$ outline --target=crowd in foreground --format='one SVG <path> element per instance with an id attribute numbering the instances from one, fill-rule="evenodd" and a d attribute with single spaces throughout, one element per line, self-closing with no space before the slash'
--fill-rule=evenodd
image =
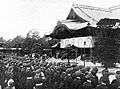
<path id="1" fill-rule="evenodd" d="M 96 67 L 92 68 L 88 67 L 85 67 L 81 65 L 73 64 L 69 64 L 61 62 L 57 63 L 54 62 L 54 63 L 51 62 L 41 61 L 41 59 L 23 58 L 1 58 L 0 63 L 0 84 L 2 88 L 3 89 L 120 89 L 120 71 L 117 71 L 115 74 L 116 79 L 112 80 L 111 84 L 109 78 L 110 73 L 109 73 L 108 69 L 104 68 L 106 69 L 102 70 L 102 75 L 99 80 L 97 75 L 96 75 L 98 72 L 98 68 Z"/>

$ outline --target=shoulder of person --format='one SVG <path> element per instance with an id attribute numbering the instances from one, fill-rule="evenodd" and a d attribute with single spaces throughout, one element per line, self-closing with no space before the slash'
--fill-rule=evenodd
<path id="1" fill-rule="evenodd" d="M 112 84 L 118 82 L 117 79 L 113 79 L 111 83 Z"/>

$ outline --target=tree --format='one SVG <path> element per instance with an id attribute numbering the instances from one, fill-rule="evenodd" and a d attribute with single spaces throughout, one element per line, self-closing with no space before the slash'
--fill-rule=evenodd
<path id="1" fill-rule="evenodd" d="M 5 47 L 6 41 L 3 37 L 0 37 L 0 47 Z"/>
<path id="2" fill-rule="evenodd" d="M 39 32 L 35 29 L 33 29 L 28 32 L 26 37 L 23 43 L 23 48 L 25 53 L 30 54 L 32 53 L 32 51 L 34 44 L 38 43 L 39 38 L 40 40 Z"/>
<path id="3" fill-rule="evenodd" d="M 106 67 L 111 67 L 115 66 L 114 63 L 118 61 L 119 57 L 119 52 L 120 54 L 119 48 L 119 44 L 118 42 L 120 38 L 119 34 L 120 36 L 120 30 L 119 28 L 115 29 L 114 30 L 111 26 L 114 26 L 112 22 L 112 25 L 110 25 L 110 22 L 109 25 L 104 25 L 104 23 L 103 23 L 104 21 L 100 21 L 102 22 L 102 26 L 101 26 L 100 22 L 96 31 L 96 41 L 95 46 L 93 51 L 93 55 L 96 59 L 96 61 L 100 62 Z"/>
<path id="4" fill-rule="evenodd" d="M 21 36 L 17 36 L 13 39 L 11 39 L 6 42 L 6 46 L 4 47 L 9 48 L 22 48 L 24 40 L 24 38 L 20 35 Z"/>
<path id="5" fill-rule="evenodd" d="M 30 38 L 38 40 L 39 39 L 40 39 L 39 31 L 37 29 L 33 29 L 31 30 L 27 33 L 27 37 L 25 38 Z"/>

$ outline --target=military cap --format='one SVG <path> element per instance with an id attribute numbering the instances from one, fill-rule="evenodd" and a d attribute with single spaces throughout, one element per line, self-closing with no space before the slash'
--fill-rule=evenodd
<path id="1" fill-rule="evenodd" d="M 73 64 L 72 66 L 73 68 L 77 66 L 77 64 Z"/>
<path id="2" fill-rule="evenodd" d="M 74 68 L 68 68 L 67 70 L 66 68 L 66 73 L 71 73 L 73 69 Z"/>
<path id="3" fill-rule="evenodd" d="M 93 70 L 98 71 L 98 68 L 96 67 L 94 67 Z"/>
<path id="4" fill-rule="evenodd" d="M 82 73 L 85 73 L 86 72 L 85 68 L 81 68 L 83 69 L 80 69 Z"/>
<path id="5" fill-rule="evenodd" d="M 79 66 L 75 66 L 73 69 L 76 71 L 80 70 L 79 69 Z"/>
<path id="6" fill-rule="evenodd" d="M 120 71 L 116 71 L 116 74 L 120 74 Z"/>
<path id="7" fill-rule="evenodd" d="M 102 74 L 105 75 L 109 75 L 110 74 L 108 69 L 104 69 L 103 71 L 102 69 Z"/>
<path id="8" fill-rule="evenodd" d="M 116 71 L 115 77 L 118 79 L 120 79 L 120 71 Z"/>
<path id="9" fill-rule="evenodd" d="M 90 67 L 85 67 L 85 70 L 88 71 L 90 70 Z"/>
<path id="10" fill-rule="evenodd" d="M 108 69 L 104 69 L 104 70 L 101 71 L 103 72 L 109 72 L 109 70 Z"/>
<path id="11" fill-rule="evenodd" d="M 102 76 L 100 80 L 100 81 L 104 83 L 108 83 L 109 82 L 109 78 L 105 76 Z"/>
<path id="12" fill-rule="evenodd" d="M 85 76 L 88 80 L 89 79 L 94 78 L 92 77 L 94 76 L 90 73 Z"/>
<path id="13" fill-rule="evenodd" d="M 75 73 L 77 77 L 82 75 L 82 73 L 79 69 L 79 71 L 76 71 Z"/>
<path id="14" fill-rule="evenodd" d="M 97 71 L 95 70 L 91 70 L 91 72 L 93 75 L 97 73 Z"/>
<path id="15" fill-rule="evenodd" d="M 83 65 L 79 65 L 79 69 L 81 69 L 85 67 Z"/>

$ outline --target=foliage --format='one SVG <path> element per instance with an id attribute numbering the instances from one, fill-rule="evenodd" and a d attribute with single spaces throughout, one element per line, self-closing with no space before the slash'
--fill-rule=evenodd
<path id="1" fill-rule="evenodd" d="M 29 31 L 26 38 L 25 39 L 23 43 L 23 48 L 25 53 L 30 54 L 34 52 L 35 53 L 43 54 L 42 53 L 43 49 L 45 49 L 50 48 L 49 41 L 49 39 L 48 38 L 44 36 L 41 38 L 40 39 L 39 32 L 37 30 L 33 29 Z"/>
<path id="2" fill-rule="evenodd" d="M 27 37 L 25 38 L 29 38 L 37 40 L 40 39 L 39 31 L 35 29 L 30 30 L 27 34 Z"/>
<path id="3" fill-rule="evenodd" d="M 23 43 L 23 47 L 22 47 L 24 51 L 25 54 L 31 54 L 33 49 L 34 44 L 38 43 L 38 39 L 40 38 L 39 33 L 36 29 L 33 29 L 28 32 L 26 37 Z"/>
<path id="4" fill-rule="evenodd" d="M 2 37 L 0 37 L 0 47 L 5 47 L 6 40 Z"/>
<path id="5" fill-rule="evenodd" d="M 16 36 L 14 39 L 10 40 L 7 41 L 5 47 L 8 48 L 22 48 L 24 39 L 22 36 Z"/>
<path id="6" fill-rule="evenodd" d="M 119 28 L 115 29 L 114 29 L 111 27 L 107 26 L 107 29 L 106 27 L 102 27 L 103 25 L 102 23 L 102 26 L 101 27 L 100 22 L 96 31 L 95 29 L 96 36 L 96 40 L 95 45 L 93 52 L 93 55 L 96 60 L 96 61 L 101 62 L 104 66 L 109 67 L 114 66 L 114 63 L 118 61 L 119 59 L 119 52 L 120 54 L 119 47 L 119 41 L 120 37 L 119 33 L 120 35 L 120 30 Z M 103 21 L 101 22 L 103 23 Z"/>
<path id="7" fill-rule="evenodd" d="M 42 49 L 49 49 L 50 48 L 49 39 L 46 37 L 44 36 L 38 40 L 38 43 L 41 44 Z"/>
<path id="8" fill-rule="evenodd" d="M 41 44 L 37 43 L 34 43 L 32 48 L 31 52 L 34 53 L 42 54 L 42 49 Z"/>

